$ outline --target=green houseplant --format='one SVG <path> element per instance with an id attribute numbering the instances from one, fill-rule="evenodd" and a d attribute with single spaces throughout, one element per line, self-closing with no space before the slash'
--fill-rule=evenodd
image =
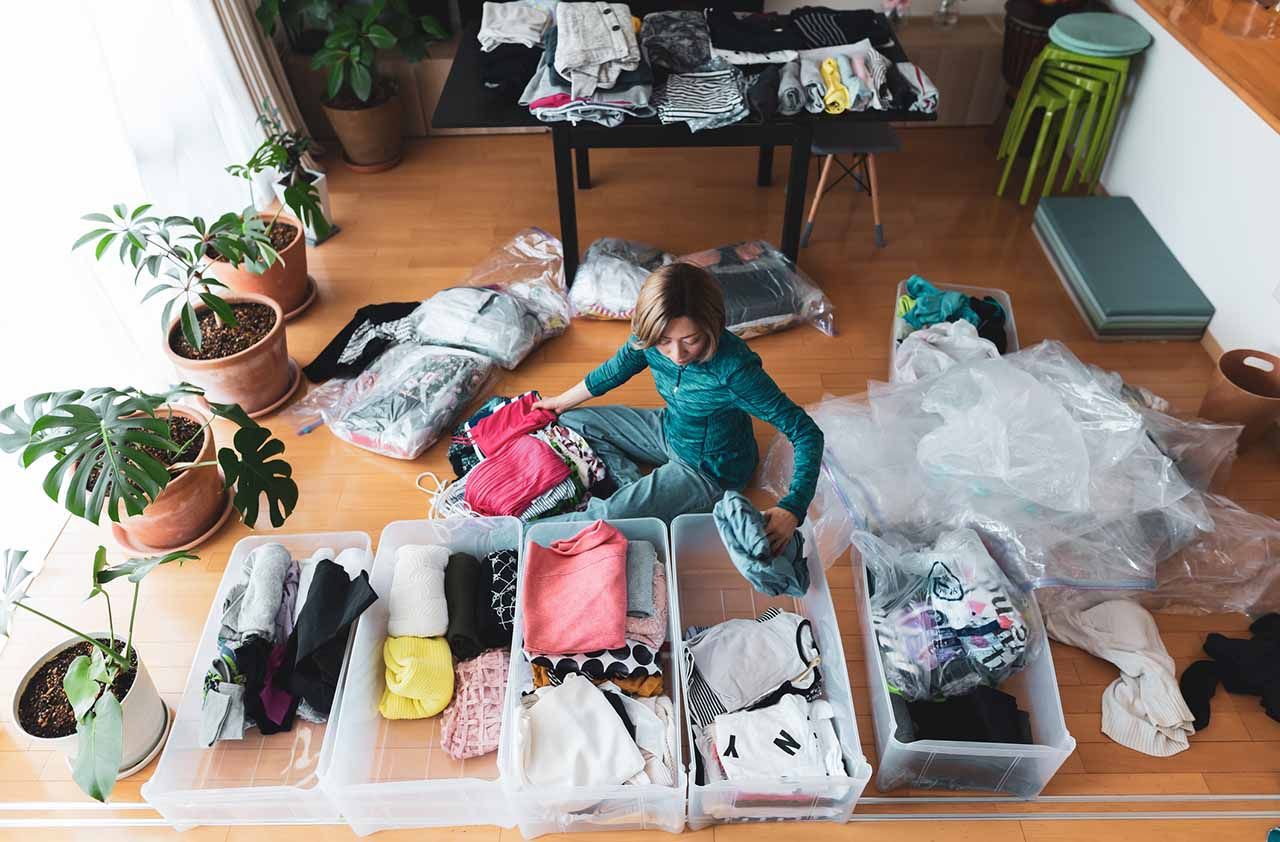
<path id="1" fill-rule="evenodd" d="M 288 358 L 282 307 L 270 297 L 247 291 L 227 295 L 228 285 L 216 275 L 215 266 L 240 266 L 261 275 L 281 259 L 268 234 L 268 221 L 255 213 L 226 213 L 212 222 L 195 217 L 151 215 L 149 203 L 132 209 L 118 203 L 108 213 L 92 213 L 83 218 L 96 226 L 78 239 L 73 248 L 92 247 L 96 260 L 112 255 L 133 268 L 135 286 L 145 274 L 155 281 L 141 300 L 164 298 L 162 314 L 163 350 L 184 381 L 195 384 L 214 402 L 239 405 L 252 416 L 263 414 L 282 404 L 299 381 L 297 368 Z"/>
<path id="2" fill-rule="evenodd" d="M 314 147 L 312 140 L 305 132 L 285 130 L 277 111 L 268 99 L 263 101 L 258 120 L 266 138 L 253 157 L 261 160 L 276 171 L 275 188 L 279 201 L 304 223 L 308 239 L 317 244 L 328 238 L 333 232 L 326 173 L 303 167 L 303 156 Z"/>
<path id="3" fill-rule="evenodd" d="M 402 154 L 401 105 L 394 81 L 378 72 L 375 61 L 377 51 L 395 48 L 411 63 L 424 59 L 429 42 L 448 38 L 448 33 L 435 15 L 423 13 L 412 0 L 375 0 L 367 4 L 330 0 L 322 3 L 282 0 L 263 0 L 257 9 L 258 19 L 270 35 L 281 18 L 288 28 L 318 27 L 327 33 L 322 46 L 312 57 L 312 68 L 326 72 L 326 100 L 322 108 L 342 143 L 347 162 L 359 171 L 374 172 L 388 169 L 398 163 Z"/>
<path id="4" fill-rule="evenodd" d="M 141 580 L 160 565 L 198 559 L 185 551 L 133 559 L 109 566 L 105 547 L 99 546 L 93 558 L 88 599 L 100 598 L 105 601 L 108 627 L 104 632 L 84 632 L 28 604 L 24 588 L 12 588 L 3 594 L 5 609 L 26 611 L 69 632 L 72 637 L 57 644 L 33 664 L 18 686 L 13 702 L 14 720 L 34 739 L 59 749 L 72 758 L 73 779 L 86 794 L 99 801 L 107 800 L 118 778 L 142 767 L 160 748 L 168 731 L 168 712 L 133 644 Z M 133 586 L 128 623 L 123 638 L 116 633 L 111 598 L 104 586 L 117 579 L 127 579 Z M 21 553 L 7 550 L 7 555 L 21 559 Z"/>

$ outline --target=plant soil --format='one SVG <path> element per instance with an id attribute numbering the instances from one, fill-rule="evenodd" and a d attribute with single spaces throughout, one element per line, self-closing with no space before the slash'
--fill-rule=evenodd
<path id="1" fill-rule="evenodd" d="M 64 650 L 37 670 L 23 690 L 18 706 L 19 725 L 28 733 L 39 738 L 58 738 L 76 733 L 75 715 L 62 686 L 67 671 L 75 657 L 91 654 L 92 648 L 88 642 L 81 641 Z M 133 684 L 137 673 L 137 649 L 131 653 L 131 668 L 117 676 L 111 687 L 113 695 L 122 700 Z M 116 651 L 122 652 L 125 645 L 124 641 L 116 640 Z M 108 644 L 106 638 L 98 638 L 101 643 Z"/>
<path id="2" fill-rule="evenodd" d="M 334 98 L 323 102 L 328 107 L 341 110 L 362 110 L 372 108 L 384 103 L 395 94 L 395 86 L 391 83 L 380 79 L 375 81 L 374 87 L 367 101 L 361 101 L 348 86 L 344 86 Z"/>
<path id="3" fill-rule="evenodd" d="M 199 454 L 203 443 L 203 436 L 196 436 L 201 428 L 200 424 L 185 417 L 174 414 L 168 418 L 169 438 L 176 443 L 191 442 L 180 454 L 173 451 L 146 446 L 139 448 L 167 466 L 179 463 L 190 463 L 195 461 Z M 100 473 L 100 465 L 91 469 L 88 481 L 88 488 L 92 490 Z M 163 418 L 165 410 L 160 410 L 157 416 Z"/>
<path id="4" fill-rule="evenodd" d="M 269 233 L 269 238 L 272 246 L 277 252 L 282 251 L 292 243 L 297 235 L 297 227 L 289 223 L 282 220 L 278 220 L 272 224 Z"/>
<path id="5" fill-rule="evenodd" d="M 254 303 L 234 303 L 230 305 L 239 324 L 234 327 L 220 323 L 213 312 L 206 309 L 199 311 L 198 320 L 202 337 L 202 347 L 198 350 L 188 343 L 179 325 L 175 326 L 170 338 L 170 344 L 175 353 L 187 359 L 208 360 L 225 358 L 253 346 L 266 337 L 275 325 L 275 312 L 265 304 Z"/>

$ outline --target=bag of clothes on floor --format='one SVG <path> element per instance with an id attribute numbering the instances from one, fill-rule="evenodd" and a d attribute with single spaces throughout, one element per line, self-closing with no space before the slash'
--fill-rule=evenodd
<path id="1" fill-rule="evenodd" d="M 519 595 L 523 634 L 523 655 L 530 667 L 532 686 L 525 688 L 512 725 L 517 769 L 521 784 L 537 786 L 608 786 L 626 784 L 675 785 L 677 781 L 676 718 L 658 655 L 666 639 L 669 608 L 665 561 L 648 541 L 630 541 L 612 525 L 596 520 L 574 536 L 544 546 L 529 543 Z"/>
<path id="2" fill-rule="evenodd" d="M 605 237 L 590 244 L 577 270 L 569 295 L 576 316 L 595 319 L 631 320 L 640 289 L 648 275 L 657 269 L 676 261 L 674 256 L 653 246 L 619 238 Z"/>
<path id="3" fill-rule="evenodd" d="M 386 720 L 423 719 L 440 716 L 440 746 L 454 759 L 477 757 L 497 750 L 500 736 L 515 608 L 517 557 L 514 548 L 495 551 L 481 559 L 437 545 L 404 545 L 397 549 L 383 657 L 385 684 L 378 711 Z"/>
<path id="4" fill-rule="evenodd" d="M 306 559 L 294 559 L 283 545 L 269 542 L 256 548 L 245 558 L 240 578 L 226 596 L 218 635 L 219 653 L 204 679 L 200 740 L 207 747 L 219 741 L 241 740 L 248 729 L 255 727 L 264 735 L 292 730 L 296 718 L 315 723 L 326 723 L 332 707 L 353 622 L 378 598 L 369 583 L 366 551 L 351 549 L 336 553 L 322 548 Z"/>
<path id="5" fill-rule="evenodd" d="M 433 507 L 436 516 L 513 516 L 525 521 L 583 509 L 592 496 L 609 496 L 617 489 L 606 466 L 580 434 L 558 423 L 554 413 L 532 407 L 541 398 L 537 392 L 528 392 L 513 398 L 494 396 L 455 429 L 447 455 L 458 479 L 443 490 Z"/>

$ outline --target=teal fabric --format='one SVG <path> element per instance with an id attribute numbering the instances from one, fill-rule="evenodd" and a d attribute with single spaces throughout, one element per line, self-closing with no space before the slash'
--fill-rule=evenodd
<path id="1" fill-rule="evenodd" d="M 802 536 L 798 530 L 777 557 L 771 552 L 762 514 L 740 493 L 729 490 L 713 509 L 713 518 L 722 542 L 735 566 L 757 591 L 770 596 L 788 595 L 802 598 L 809 588 L 810 576 Z"/>
<path id="2" fill-rule="evenodd" d="M 824 444 L 823 434 L 814 421 L 786 395 L 763 370 L 759 356 L 740 339 L 727 331 L 721 335 L 716 353 L 709 361 L 678 366 L 655 348 L 640 349 L 629 339 L 612 358 L 586 376 L 586 386 L 593 396 L 601 396 L 649 367 L 658 392 L 668 405 L 662 416 L 662 430 L 671 452 L 680 461 L 716 481 L 724 489 L 743 489 L 756 468 L 759 456 L 750 418 L 754 416 L 774 426 L 791 442 L 796 457 L 791 487 L 779 504 L 803 522 L 815 490 Z"/>
<path id="3" fill-rule="evenodd" d="M 563 413 L 559 419 L 560 423 L 580 434 L 605 463 L 619 487 L 609 498 L 591 497 L 584 510 L 541 519 L 545 521 L 586 521 L 643 517 L 656 517 L 668 522 L 680 514 L 710 511 L 723 490 L 716 480 L 688 464 L 672 451 L 664 431 L 665 410 L 643 410 L 625 406 L 582 407 Z M 657 467 L 647 474 L 642 474 L 641 465 Z"/>
<path id="4" fill-rule="evenodd" d="M 960 292 L 942 292 L 920 275 L 912 275 L 907 281 L 906 286 L 907 294 L 916 300 L 915 306 L 905 314 L 904 318 L 913 328 L 920 329 L 939 323 L 954 321 L 961 318 L 977 326 L 981 324 L 981 317 L 971 308 L 968 295 Z"/>

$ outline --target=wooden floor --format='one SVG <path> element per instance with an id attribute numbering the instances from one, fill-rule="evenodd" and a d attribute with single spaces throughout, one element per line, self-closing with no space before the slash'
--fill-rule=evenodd
<path id="1" fill-rule="evenodd" d="M 840 335 L 832 340 L 807 327 L 752 341 L 769 371 L 798 402 L 863 391 L 868 380 L 885 378 L 894 286 L 914 271 L 936 281 L 1000 287 L 1011 294 L 1023 345 L 1051 336 L 1068 342 L 1078 355 L 1157 391 L 1183 412 L 1196 408 L 1212 366 L 1198 344 L 1100 344 L 1092 341 L 1042 256 L 1030 230 L 1031 211 L 991 196 L 997 176 L 987 130 L 923 129 L 904 133 L 904 151 L 880 160 L 887 248 L 874 249 L 867 198 L 843 185 L 827 199 L 802 265 L 835 301 Z M 1039 803 L 990 803 L 943 795 L 941 804 L 896 796 L 888 803 L 871 786 L 850 824 L 720 826 L 688 837 L 706 840 L 864 839 L 1017 842 L 1081 839 L 1170 840 L 1260 840 L 1280 818 L 1280 802 L 1256 800 L 1280 792 L 1280 724 L 1267 718 L 1255 698 L 1217 695 L 1211 728 L 1194 738 L 1192 750 L 1165 760 L 1146 757 L 1109 742 L 1099 731 L 1099 695 L 1117 674 L 1112 666 L 1072 648 L 1053 645 L 1070 730 L 1080 744 Z M 439 139 L 412 145 L 402 166 L 383 175 L 354 175 L 338 163 L 330 167 L 335 215 L 343 231 L 308 257 L 321 291 L 319 303 L 287 329 L 291 354 L 306 363 L 362 304 L 419 299 L 458 280 L 492 248 L 526 225 L 558 230 L 548 138 L 543 136 Z M 756 188 L 754 155 L 738 150 L 595 151 L 595 189 L 579 194 L 582 243 L 606 234 L 641 239 L 681 253 L 747 238 L 779 238 L 783 187 Z M 155 765 L 118 786 L 113 807 L 86 805 L 60 756 L 34 749 L 13 723 L 8 699 L 29 660 L 62 637 L 60 631 L 20 614 L 0 664 L 0 828 L 41 820 L 60 824 L 45 837 L 147 839 L 171 836 L 137 792 Z M 413 484 L 421 470 L 449 471 L 441 446 L 411 464 L 384 458 L 342 444 L 323 429 L 300 438 L 278 418 L 266 422 L 285 439 L 302 495 L 286 531 L 364 530 L 376 538 L 387 521 L 425 517 L 427 499 Z M 233 524 L 199 550 L 201 560 L 181 568 L 161 568 L 147 580 L 139 620 L 139 647 L 161 692 L 176 706 L 211 599 L 232 547 L 248 530 Z M 494 386 L 502 394 L 533 388 L 552 394 L 571 385 L 625 338 L 622 323 L 575 322 L 567 334 L 548 343 Z M 102 623 L 82 606 L 93 547 L 110 537 L 77 520 L 65 529 L 33 590 L 34 605 L 58 615 Z M 851 570 L 843 560 L 830 570 L 866 756 L 875 764 L 865 665 L 862 660 Z M 1247 507 L 1280 516 L 1280 458 L 1274 448 L 1249 455 L 1235 467 L 1228 494 Z M 1244 618 L 1162 616 L 1165 643 L 1181 667 L 1195 659 L 1206 632 L 1243 629 Z M 351 838 L 345 827 L 201 829 L 184 836 L 192 840 L 319 840 Z M 448 832 L 417 831 L 399 838 L 517 839 L 517 831 L 480 827 Z M 610 396 L 620 402 L 653 407 L 659 399 L 645 376 Z M 1165 810 L 1195 815 L 1246 810 L 1252 818 L 1142 819 Z M 1067 818 L 1072 814 L 1134 814 L 1126 820 Z M 1111 802 L 1093 805 L 1060 796 L 1107 796 Z M 930 820 L 936 812 L 969 817 L 963 820 Z M 921 820 L 870 818 L 912 813 Z M 762 446 L 774 431 L 757 426 Z M 0 831 L 28 839 L 31 829 Z M 640 834 L 599 836 L 620 842 Z M 148 826 L 110 827 L 131 820 Z"/>

